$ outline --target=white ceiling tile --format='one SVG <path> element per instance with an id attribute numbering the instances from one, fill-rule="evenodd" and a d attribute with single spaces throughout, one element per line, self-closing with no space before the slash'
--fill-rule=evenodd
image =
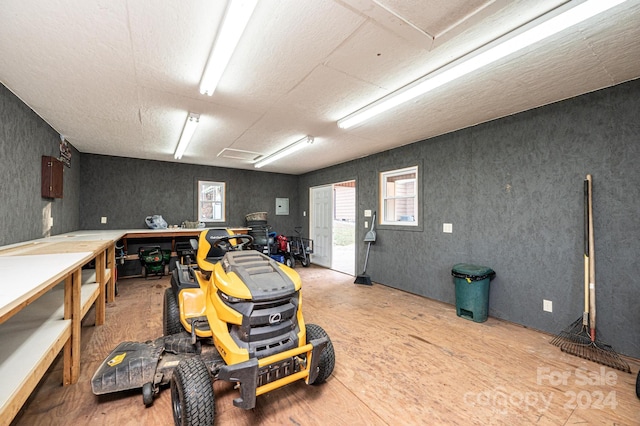
<path id="1" fill-rule="evenodd" d="M 310 133 L 317 142 L 294 156 L 261 170 L 298 174 L 350 160 L 640 77 L 640 0 L 629 0 L 614 10 L 503 61 L 399 107 L 351 130 L 338 129 L 336 120 L 569 1 L 454 0 L 445 3 L 439 0 L 261 0 L 213 97 L 199 94 L 199 81 L 226 5 L 226 1 L 183 0 L 3 0 L 0 19 L 0 81 L 82 152 L 176 162 L 172 156 L 189 111 L 201 114 L 201 122 L 181 162 L 253 170 L 252 161 L 217 156 L 224 148 L 269 154 Z"/>
<path id="2" fill-rule="evenodd" d="M 417 27 L 437 38 L 449 28 L 454 26 L 462 22 L 469 17 L 492 2 L 491 0 L 453 0 L 437 2 L 427 2 L 420 0 L 377 0 L 375 1 L 396 14 L 403 17 Z"/>

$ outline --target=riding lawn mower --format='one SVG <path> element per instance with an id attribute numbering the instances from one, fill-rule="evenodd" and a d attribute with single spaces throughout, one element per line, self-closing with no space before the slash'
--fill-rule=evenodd
<path id="1" fill-rule="evenodd" d="M 176 425 L 212 425 L 215 416 L 213 382 L 217 379 L 235 383 L 240 393 L 232 404 L 243 409 L 254 409 L 257 397 L 298 380 L 314 385 L 322 383 L 331 375 L 335 362 L 334 349 L 328 335 L 320 326 L 304 322 L 301 307 L 301 279 L 294 270 L 254 250 L 244 250 L 254 242 L 251 235 L 234 235 L 230 230 L 210 229 L 202 232 L 198 241 L 192 239 L 197 265 L 177 264 L 172 273 L 171 286 L 164 293 L 163 336 L 148 342 L 124 342 L 118 345 L 103 362 L 92 378 L 92 391 L 98 395 L 142 387 L 143 404 L 150 406 L 162 387 L 170 385 L 174 421 Z"/>

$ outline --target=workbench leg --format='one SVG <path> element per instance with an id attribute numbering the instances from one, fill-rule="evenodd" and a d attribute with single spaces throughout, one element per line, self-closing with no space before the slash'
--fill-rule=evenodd
<path id="1" fill-rule="evenodd" d="M 72 376 L 71 372 L 72 368 L 72 341 L 69 337 L 64 346 L 63 357 L 63 385 L 66 386 L 72 384 Z M 72 298 L 73 288 L 72 281 L 72 275 L 68 274 L 64 281 L 64 320 L 72 320 L 72 311 L 73 307 Z"/>
<path id="2" fill-rule="evenodd" d="M 115 242 L 107 248 L 107 266 L 111 271 L 110 277 L 107 283 L 107 290 L 106 301 L 110 303 L 115 301 L 115 297 L 116 275 L 117 271 L 116 270 L 117 266 L 115 262 Z"/>
<path id="3" fill-rule="evenodd" d="M 81 304 L 81 285 L 82 283 L 81 268 L 79 268 L 72 273 L 72 315 L 71 346 L 71 355 L 70 359 L 71 367 L 71 372 L 70 383 L 74 384 L 78 382 L 80 371 L 80 359 L 81 337 L 81 323 L 82 319 Z"/>
<path id="4" fill-rule="evenodd" d="M 105 282 L 106 274 L 105 275 L 106 263 L 106 250 L 98 254 L 95 260 L 96 276 L 96 280 L 99 286 L 98 296 L 95 303 L 95 326 L 103 325 L 105 321 L 105 294 L 108 288 L 108 282 Z"/>

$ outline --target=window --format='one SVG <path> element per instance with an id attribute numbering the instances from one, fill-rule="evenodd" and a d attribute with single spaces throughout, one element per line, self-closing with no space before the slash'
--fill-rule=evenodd
<path id="1" fill-rule="evenodd" d="M 381 208 L 382 214 L 380 223 L 384 225 L 418 226 L 418 166 L 408 168 L 380 173 L 380 198 Z"/>
<path id="2" fill-rule="evenodd" d="M 225 182 L 198 181 L 198 221 L 203 222 L 225 222 Z"/>

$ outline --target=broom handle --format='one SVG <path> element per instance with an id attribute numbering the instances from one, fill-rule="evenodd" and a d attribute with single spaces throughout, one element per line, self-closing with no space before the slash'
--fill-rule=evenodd
<path id="1" fill-rule="evenodd" d="M 364 269 L 362 275 L 366 275 L 366 272 L 368 260 L 370 250 L 371 242 L 368 242 L 366 254 L 364 266 Z"/>
<path id="2" fill-rule="evenodd" d="M 584 327 L 589 327 L 589 270 L 590 266 L 589 255 L 589 183 L 586 178 L 584 181 L 584 197 L 583 202 L 584 218 L 583 222 L 584 228 L 584 236 L 583 240 L 584 246 L 584 301 L 583 320 L 582 322 Z"/>
<path id="3" fill-rule="evenodd" d="M 592 176 L 588 173 L 587 178 L 589 185 L 588 203 L 589 207 L 589 305 L 590 335 L 591 341 L 595 343 L 596 325 L 596 300 L 595 253 L 593 217 L 593 187 Z"/>

